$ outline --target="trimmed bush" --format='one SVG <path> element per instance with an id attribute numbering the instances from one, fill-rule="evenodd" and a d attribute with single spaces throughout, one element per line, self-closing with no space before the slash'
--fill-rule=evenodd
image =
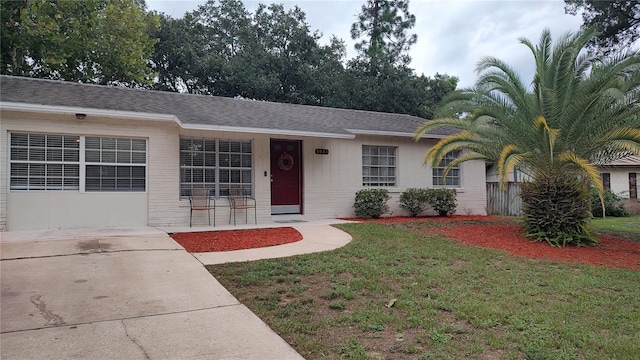
<path id="1" fill-rule="evenodd" d="M 455 189 L 426 189 L 427 201 L 436 212 L 441 216 L 448 216 L 454 213 L 457 207 L 456 198 L 457 193 Z"/>
<path id="2" fill-rule="evenodd" d="M 415 217 L 421 213 L 429 207 L 427 189 L 409 188 L 402 193 L 399 198 L 399 206 L 408 213 L 411 217 Z"/>
<path id="3" fill-rule="evenodd" d="M 430 207 L 441 216 L 448 216 L 455 212 L 457 207 L 456 198 L 457 193 L 455 189 L 425 189 L 409 188 L 400 195 L 399 206 L 404 210 L 408 212 L 410 216 L 415 217 Z"/>
<path id="4" fill-rule="evenodd" d="M 378 218 L 383 214 L 389 210 L 387 203 L 390 197 L 386 189 L 364 189 L 356 192 L 354 208 L 358 217 L 365 217 Z"/>
<path id="5" fill-rule="evenodd" d="M 615 194 L 610 191 L 605 191 L 604 194 L 605 216 L 619 217 L 623 217 L 630 216 L 630 214 L 624 205 L 624 199 L 618 195 Z M 602 217 L 602 205 L 599 197 L 596 191 L 592 191 L 591 204 L 591 211 L 594 217 Z"/>
<path id="6" fill-rule="evenodd" d="M 521 191 L 523 218 L 526 236 L 539 241 L 543 240 L 556 247 L 563 247 L 567 245 L 574 245 L 583 246 L 597 243 L 588 228 L 591 216 L 591 196 L 589 188 L 582 182 L 569 175 L 560 175 L 562 176 L 540 178 L 530 182 L 521 183 Z"/>

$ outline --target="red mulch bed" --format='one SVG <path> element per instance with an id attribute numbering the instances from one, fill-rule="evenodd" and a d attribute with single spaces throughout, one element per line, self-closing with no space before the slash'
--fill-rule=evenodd
<path id="1" fill-rule="evenodd" d="M 437 232 L 468 245 L 504 250 L 515 255 L 536 259 L 544 259 L 636 270 L 640 270 L 640 242 L 605 236 L 598 236 L 599 246 L 554 248 L 544 242 L 534 242 L 523 236 L 521 226 L 514 224 L 504 224 L 505 219 L 491 216 L 461 216 L 439 217 L 430 216 L 428 217 L 392 217 L 377 219 L 344 219 L 365 222 L 374 222 L 387 224 L 416 221 L 435 222 L 450 222 L 454 224 L 428 230 Z M 292 227 L 280 228 L 180 233 L 175 233 L 170 236 L 191 253 L 239 250 L 286 244 L 302 240 L 302 235 Z M 482 221 L 482 224 L 455 224 L 460 221 Z"/>
<path id="2" fill-rule="evenodd" d="M 296 230 L 290 227 L 285 227 L 281 228 L 275 228 L 243 230 L 215 231 L 177 233 L 171 234 L 172 238 L 191 253 L 229 251 L 265 247 L 279 245 L 296 242 L 302 240 L 302 235 Z"/>
<path id="3" fill-rule="evenodd" d="M 598 236 L 599 245 L 587 247 L 575 247 L 555 248 L 544 242 L 535 242 L 523 236 L 522 229 L 518 224 L 504 224 L 505 219 L 493 216 L 472 216 L 454 215 L 447 217 L 430 216 L 418 217 L 391 217 L 376 219 L 349 218 L 344 220 L 389 224 L 403 222 L 421 221 L 430 222 L 443 222 L 482 221 L 482 224 L 455 224 L 428 230 L 439 233 L 468 245 L 504 250 L 512 254 L 534 259 L 544 259 L 636 270 L 640 270 L 640 242 L 623 239 L 610 236 Z"/>
<path id="4" fill-rule="evenodd" d="M 504 218 L 494 216 L 476 215 L 452 215 L 450 216 L 419 216 L 415 217 L 401 216 L 385 217 L 376 219 L 368 218 L 341 218 L 341 220 L 345 220 L 359 222 L 371 222 L 387 224 L 393 223 L 404 222 L 424 221 L 439 222 L 462 221 L 472 221 L 476 220 L 491 221 L 505 221 Z"/>
<path id="5" fill-rule="evenodd" d="M 579 263 L 636 270 L 640 270 L 640 242 L 633 241 L 607 236 L 600 236 L 596 239 L 601 243 L 597 246 L 583 247 L 570 247 L 558 248 L 552 247 L 545 242 L 534 242 L 523 236 L 521 227 L 517 225 L 493 224 L 482 224 L 478 225 L 459 225 L 437 229 L 443 232 L 449 237 L 466 244 L 503 250 L 513 254 L 535 259 L 545 259 Z"/>

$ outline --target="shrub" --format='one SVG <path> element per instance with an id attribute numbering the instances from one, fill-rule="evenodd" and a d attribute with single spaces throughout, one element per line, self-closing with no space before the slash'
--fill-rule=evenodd
<path id="1" fill-rule="evenodd" d="M 456 198 L 456 189 L 425 189 L 409 188 L 400 195 L 399 204 L 401 208 L 408 212 L 410 216 L 414 217 L 418 215 L 429 207 L 430 207 L 441 216 L 447 216 L 455 212 L 457 207 Z"/>
<path id="2" fill-rule="evenodd" d="M 354 208 L 358 217 L 365 217 L 378 218 L 383 214 L 389 210 L 387 203 L 390 197 L 386 189 L 364 189 L 357 192 L 356 193 Z"/>
<path id="3" fill-rule="evenodd" d="M 456 201 L 456 197 L 457 193 L 455 189 L 426 189 L 427 202 L 430 204 L 434 211 L 435 211 L 441 216 L 448 216 L 456 211 L 457 204 Z"/>
<path id="4" fill-rule="evenodd" d="M 623 217 L 630 216 L 630 214 L 625 207 L 623 198 L 615 194 L 610 191 L 605 191 L 604 194 L 605 216 L 619 217 Z M 592 191 L 591 204 L 591 210 L 594 217 L 602 217 L 602 206 L 599 195 L 595 190 Z"/>
<path id="5" fill-rule="evenodd" d="M 401 194 L 399 198 L 399 206 L 404 210 L 409 213 L 410 217 L 415 217 L 421 213 L 429 207 L 427 189 L 409 188 Z"/>
<path id="6" fill-rule="evenodd" d="M 561 175 L 563 176 L 538 178 L 534 181 L 522 183 L 521 190 L 523 221 L 526 235 L 538 241 L 547 241 L 551 246 L 562 247 L 570 244 L 579 245 L 588 245 L 597 243 L 588 230 L 591 214 L 590 191 L 584 183 L 569 175 Z"/>

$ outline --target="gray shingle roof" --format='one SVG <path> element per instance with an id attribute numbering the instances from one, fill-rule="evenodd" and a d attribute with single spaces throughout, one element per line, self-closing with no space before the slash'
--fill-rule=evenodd
<path id="1" fill-rule="evenodd" d="M 408 115 L 268 102 L 238 99 L 204 95 L 198 95 L 94 85 L 10 76 L 0 76 L 0 101 L 4 102 L 56 107 L 66 107 L 102 110 L 174 115 L 185 125 L 192 127 L 203 126 L 218 126 L 238 128 L 250 128 L 271 133 L 275 130 L 342 135 L 351 135 L 355 133 L 373 133 L 382 132 L 411 134 L 426 119 Z M 446 129 L 433 133 L 437 138 L 453 132 Z"/>
<path id="2" fill-rule="evenodd" d="M 605 167 L 617 167 L 621 166 L 624 167 L 628 166 L 633 167 L 640 167 L 640 156 L 632 155 L 619 159 L 603 165 Z"/>

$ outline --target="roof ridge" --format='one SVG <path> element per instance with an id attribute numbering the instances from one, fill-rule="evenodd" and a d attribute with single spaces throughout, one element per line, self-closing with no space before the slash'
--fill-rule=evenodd
<path id="1" fill-rule="evenodd" d="M 240 131 L 236 129 L 249 129 L 253 132 L 293 134 L 326 137 L 325 134 L 336 134 L 340 136 L 350 136 L 356 133 L 363 135 L 401 136 L 414 133 L 416 128 L 429 120 L 408 114 L 388 113 L 366 110 L 352 109 L 252 100 L 243 100 L 213 95 L 183 93 L 108 85 L 88 84 L 66 81 L 1 75 L 0 82 L 2 94 L 0 101 L 8 103 L 24 104 L 23 109 L 35 109 L 57 111 L 88 111 L 95 108 L 97 115 L 119 111 L 120 116 L 128 116 L 134 113 L 174 115 L 185 127 L 225 131 Z M 443 128 L 429 133 L 437 138 L 456 131 Z"/>
<path id="2" fill-rule="evenodd" d="M 64 80 L 49 79 L 28 77 L 26 76 L 0 75 L 0 79 L 3 78 L 18 78 L 25 81 L 46 82 L 65 85 L 66 86 L 91 87 L 103 89 L 111 89 L 131 91 L 142 92 L 164 93 L 167 94 L 184 94 L 182 93 L 167 91 L 155 90 L 143 88 L 134 88 L 121 86 L 111 85 L 107 85 L 91 83 L 86 83 Z M 188 94 L 191 95 L 200 95 L 198 94 Z"/>

